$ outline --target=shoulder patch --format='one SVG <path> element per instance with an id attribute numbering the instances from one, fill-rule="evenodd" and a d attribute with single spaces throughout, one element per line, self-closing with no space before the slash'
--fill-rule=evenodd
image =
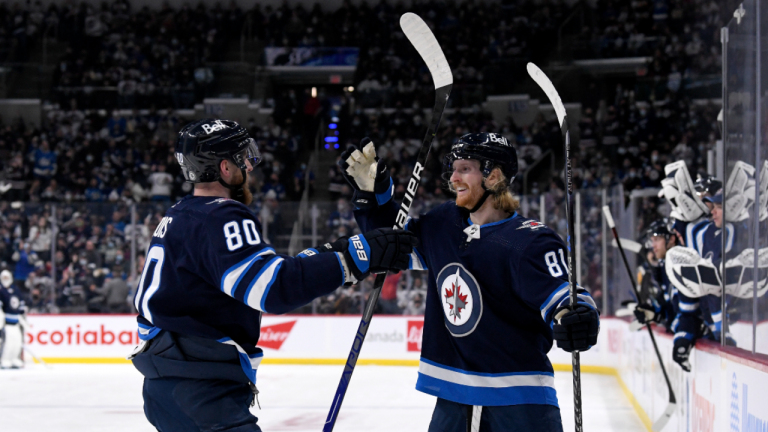
<path id="1" fill-rule="evenodd" d="M 540 222 L 533 220 L 528 220 L 524 222 L 523 222 L 520 227 L 517 228 L 517 230 L 524 229 L 528 229 L 532 231 L 535 231 L 543 228 L 547 228 L 548 227 L 544 224 Z"/>

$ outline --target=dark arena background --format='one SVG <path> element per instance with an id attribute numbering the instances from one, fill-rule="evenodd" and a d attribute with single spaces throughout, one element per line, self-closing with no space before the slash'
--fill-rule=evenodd
<path id="1" fill-rule="evenodd" d="M 444 157 L 461 135 L 488 131 L 505 137 L 517 151 L 519 170 L 510 188 L 520 201 L 519 215 L 535 219 L 567 238 L 563 137 L 554 106 L 525 69 L 529 61 L 541 67 L 564 102 L 570 134 L 575 236 L 574 277 L 591 295 L 601 313 L 600 342 L 582 357 L 584 429 L 588 431 L 648 431 L 668 406 L 668 390 L 647 331 L 636 331 L 631 276 L 640 285 L 640 302 L 661 311 L 684 288 L 658 283 L 666 274 L 653 247 L 654 221 L 670 217 L 679 204 L 707 206 L 701 198 L 719 196 L 729 234 L 715 249 L 716 260 L 682 238 L 701 261 L 676 267 L 681 283 L 707 288 L 694 302 L 717 305 L 690 354 L 690 373 L 674 362 L 675 317 L 653 323 L 656 341 L 678 403 L 663 431 L 765 431 L 768 423 L 768 224 L 768 4 L 762 0 L 656 0 L 256 1 L 252 0 L 0 1 L 0 270 L 10 271 L 11 282 L 23 320 L 21 354 L 3 354 L 0 375 L 0 431 L 153 431 L 142 410 L 142 377 L 125 359 L 139 342 L 134 302 L 150 242 L 167 209 L 192 191 L 175 156 L 178 130 L 192 121 L 207 118 L 234 120 L 246 128 L 264 156 L 246 182 L 254 198 L 249 207 L 261 223 L 261 236 L 280 254 L 294 256 L 306 248 L 360 233 L 350 201 L 353 191 L 340 171 L 341 151 L 369 136 L 389 167 L 398 204 L 403 199 L 436 101 L 431 72 L 400 28 L 400 16 L 411 11 L 424 19 L 442 48 L 453 74 L 453 87 L 409 213 L 415 218 L 454 198 L 444 178 Z M 285 315 L 264 314 L 259 343 L 265 354 L 259 374 L 260 406 L 252 409 L 264 431 L 320 431 L 375 277 L 371 276 Z M 435 398 L 414 391 L 430 272 L 411 270 L 387 275 L 336 431 L 427 431 Z M 570 355 L 555 347 L 548 353 L 554 369 L 564 430 L 574 429 Z M 719 186 L 697 193 L 692 187 L 673 197 L 664 180 L 682 176 L 685 166 L 691 182 L 712 175 Z M 632 272 L 628 273 L 601 208 L 610 208 Z M 18 313 L 4 309 L 7 336 Z"/>

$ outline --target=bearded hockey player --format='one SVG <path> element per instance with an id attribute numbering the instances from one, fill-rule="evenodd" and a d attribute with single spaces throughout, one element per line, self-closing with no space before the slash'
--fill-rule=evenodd
<path id="1" fill-rule="evenodd" d="M 438 397 L 429 430 L 435 432 L 465 432 L 469 423 L 479 424 L 480 431 L 562 431 L 562 426 L 554 384 L 552 367 L 546 355 L 555 339 L 565 351 L 587 350 L 596 343 L 600 317 L 587 291 L 580 290 L 578 306 L 571 310 L 563 241 L 549 227 L 517 214 L 519 202 L 508 189 L 517 172 L 517 153 L 504 137 L 490 132 L 463 135 L 452 147 L 445 160 L 447 184 L 457 197 L 417 219 L 410 219 L 406 225 L 421 241 L 411 256 L 410 269 L 430 270 L 417 390 Z M 385 161 L 377 159 L 374 144 L 365 138 L 359 150 L 352 146 L 342 154 L 342 168 L 354 190 L 355 216 L 361 228 L 365 230 L 393 225 L 399 207 L 392 200 L 392 182 Z"/>
<path id="2" fill-rule="evenodd" d="M 243 127 L 232 121 L 206 119 L 189 124 L 180 131 L 176 147 L 176 157 L 187 181 L 194 184 L 194 193 L 173 205 L 166 213 L 153 235 L 135 298 L 141 343 L 130 357 L 134 365 L 145 377 L 143 391 L 145 415 L 159 431 L 260 431 L 256 418 L 249 411 L 256 393 L 256 371 L 264 355 L 257 346 L 262 312 L 285 313 L 329 293 L 341 285 L 361 280 L 371 272 L 406 269 L 417 238 L 404 230 L 380 229 L 317 248 L 321 252 L 294 257 L 280 255 L 261 237 L 261 225 L 247 206 L 252 198 L 247 187 L 248 174 L 261 160 L 257 146 Z"/>
<path id="3" fill-rule="evenodd" d="M 23 363 L 21 358 L 21 354 L 23 347 L 23 331 L 26 326 L 25 314 L 26 310 L 26 306 L 20 291 L 13 285 L 13 277 L 10 271 L 4 269 L 0 274 L 0 309 L 4 318 L 0 315 L 0 329 L 4 330 L 3 347 L 0 357 L 0 367 L 4 369 L 18 369 L 23 367 Z"/>

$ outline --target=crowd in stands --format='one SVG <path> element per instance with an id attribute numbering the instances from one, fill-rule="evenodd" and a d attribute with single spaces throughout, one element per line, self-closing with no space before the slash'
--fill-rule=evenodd
<path id="1" fill-rule="evenodd" d="M 287 2 L 277 7 L 257 4 L 245 12 L 233 4 L 132 9 L 126 0 L 95 5 L 74 3 L 0 7 L 0 48 L 25 44 L 45 30 L 69 46 L 56 66 L 55 87 L 116 87 L 122 107 L 188 106 L 200 97 L 198 85 L 210 78 L 194 70 L 218 58 L 231 42 L 239 40 L 244 22 L 251 22 L 254 36 L 268 46 L 356 46 L 361 49 L 353 93 L 343 95 L 338 122 L 341 148 L 370 136 L 388 161 L 395 184 L 395 199 L 401 200 L 422 139 L 435 92 L 428 72 L 398 28 L 400 14 L 411 10 L 425 19 L 439 39 L 454 73 L 454 88 L 412 209 L 417 214 L 449 198 L 441 177 L 443 157 L 456 138 L 468 132 L 498 132 L 518 149 L 521 173 L 548 151 L 561 153 L 561 132 L 554 119 L 540 116 L 530 125 L 518 125 L 510 118 L 498 123 L 478 106 L 487 94 L 490 67 L 531 59 L 537 61 L 562 60 L 558 47 L 574 58 L 650 57 L 643 84 L 618 86 L 610 99 L 586 98 L 577 124 L 571 124 L 574 137 L 574 185 L 583 191 L 622 184 L 625 191 L 660 185 L 665 163 L 684 159 L 692 173 L 702 172 L 719 132 L 716 120 L 719 106 L 694 102 L 686 90 L 693 79 L 720 71 L 719 34 L 727 7 L 712 0 L 635 0 L 631 2 L 600 0 L 592 7 L 583 2 L 540 1 L 464 2 L 343 2 L 340 8 L 330 11 L 319 3 L 310 8 Z M 31 275 L 31 284 L 49 284 L 54 307 L 68 308 L 73 285 L 82 287 L 87 308 L 93 298 L 106 297 L 106 283 L 136 273 L 130 266 L 130 242 L 125 241 L 129 205 L 143 205 L 135 232 L 152 232 L 163 207 L 189 192 L 173 156 L 173 139 L 184 122 L 172 108 L 110 112 L 78 109 L 77 103 L 67 101 L 68 109 L 49 111 L 40 129 L 12 121 L 0 126 L 0 179 L 11 181 L 12 188 L 3 195 L 0 262 Z M 306 166 L 295 161 L 325 103 L 287 90 L 275 97 L 273 118 L 264 126 L 248 125 L 267 159 L 250 184 L 256 196 L 255 210 L 266 208 L 264 224 L 274 234 L 291 224 L 281 216 L 280 202 L 301 197 Z M 334 238 L 359 232 L 347 200 L 351 192 L 335 165 L 328 168 L 330 197 L 336 202 L 335 212 L 330 210 L 323 237 Z M 399 280 L 387 280 L 392 289 L 382 296 L 382 312 L 399 313 L 423 309 L 423 277 L 408 271 Z M 563 232 L 563 185 L 556 177 L 543 183 L 514 181 L 516 194 L 547 194 L 546 210 L 531 200 L 531 212 L 547 212 L 549 224 Z M 324 313 L 357 312 L 365 300 L 371 280 L 338 291 L 314 306 Z M 38 238 L 54 218 L 59 226 L 57 257 L 46 256 Z M 589 285 L 599 290 L 602 284 L 592 263 L 586 263 Z M 599 253 L 599 236 L 585 239 L 590 256 Z M 68 202 L 53 219 L 47 202 Z M 104 203 L 101 213 L 77 202 Z M 588 215 L 584 222 L 594 229 L 600 215 Z M 586 94 L 599 95 L 594 81 L 586 86 Z M 10 201 L 27 201 L 27 207 L 9 208 Z M 655 212 L 652 204 L 647 210 L 649 219 Z"/>
<path id="2" fill-rule="evenodd" d="M 173 153 L 178 130 L 191 120 L 178 117 L 172 109 L 163 110 L 133 111 L 128 114 L 118 111 L 107 114 L 102 110 L 79 110 L 74 100 L 69 110 L 48 110 L 42 126 L 34 127 L 19 121 L 0 125 L 0 179 L 9 182 L 11 188 L 2 195 L 5 200 L 38 202 L 42 201 L 133 202 L 154 201 L 171 202 L 189 193 L 193 186 L 185 182 Z M 295 178 L 303 175 L 306 165 L 297 162 L 301 136 L 288 124 L 282 127 L 271 120 L 261 128 L 252 121 L 247 125 L 250 133 L 257 141 L 265 158 L 261 168 L 254 173 L 251 186 L 258 197 L 273 190 L 277 200 L 299 199 L 305 185 L 296 183 Z"/>

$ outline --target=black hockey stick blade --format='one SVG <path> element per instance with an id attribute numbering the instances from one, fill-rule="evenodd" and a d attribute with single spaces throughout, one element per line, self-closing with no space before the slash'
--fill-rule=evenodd
<path id="1" fill-rule="evenodd" d="M 429 127 L 423 141 L 402 202 L 399 209 L 394 228 L 404 228 L 412 202 L 421 180 L 421 176 L 433 141 L 435 137 L 452 88 L 453 77 L 450 68 L 439 44 L 429 28 L 417 14 L 407 13 L 401 17 L 400 24 L 404 33 L 427 65 L 432 75 L 436 91 L 435 102 Z M 359 326 L 329 413 L 323 428 L 323 432 L 332 432 L 336 421 L 367 333 L 378 298 L 387 274 L 378 274 L 375 280 L 373 290 L 366 303 L 364 313 Z"/>
<path id="2" fill-rule="evenodd" d="M 658 432 L 662 430 L 669 421 L 676 408 L 676 398 L 661 355 L 654 336 L 653 330 L 649 324 L 646 324 L 657 358 L 668 388 L 669 402 L 667 407 L 664 412 L 652 425 L 652 430 Z M 628 263 L 622 244 L 623 240 L 619 237 L 612 214 L 608 205 L 602 208 L 607 225 L 611 229 L 621 256 L 625 265 L 635 296 L 639 301 L 640 295 L 634 277 Z"/>

